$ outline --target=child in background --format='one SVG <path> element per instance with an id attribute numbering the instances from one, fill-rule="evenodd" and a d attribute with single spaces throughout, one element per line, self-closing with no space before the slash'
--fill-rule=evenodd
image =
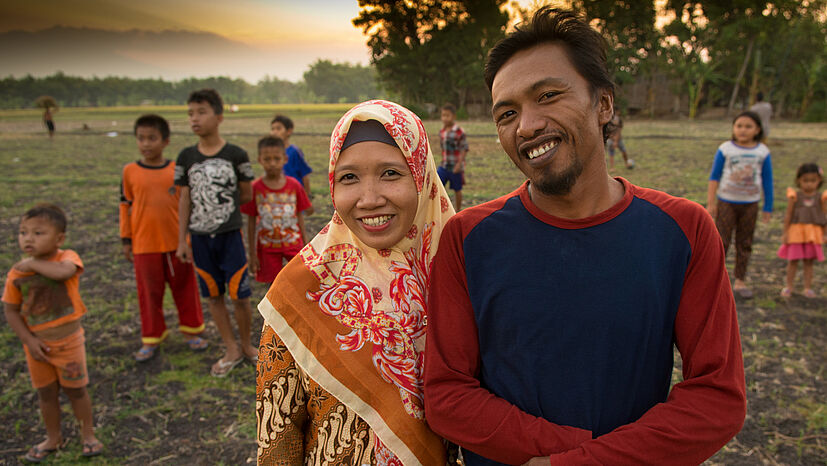
<path id="1" fill-rule="evenodd" d="M 197 351 L 205 350 L 209 343 L 199 336 L 205 329 L 194 269 L 191 263 L 181 262 L 175 255 L 178 244 L 178 214 L 179 190 L 174 185 L 174 162 L 164 158 L 163 150 L 169 143 L 170 130 L 167 121 L 158 115 L 144 115 L 135 121 L 134 132 L 142 159 L 124 166 L 122 175 L 120 213 L 120 232 L 124 257 L 134 264 L 141 320 L 141 338 L 143 346 L 133 355 L 138 362 L 145 362 L 155 356 L 158 346 L 167 336 L 163 310 L 165 283 L 169 283 L 170 289 L 178 311 L 179 329 L 184 335 L 190 349 Z"/>
<path id="2" fill-rule="evenodd" d="M 265 172 L 264 176 L 253 182 L 253 200 L 243 205 L 240 210 L 248 216 L 248 241 L 249 267 L 259 282 L 271 283 L 280 271 L 284 263 L 289 261 L 301 250 L 305 242 L 303 211 L 309 207 L 310 203 L 304 190 L 297 180 L 284 174 L 283 168 L 287 160 L 284 141 L 274 136 L 266 136 L 258 142 L 258 160 Z"/>
<path id="3" fill-rule="evenodd" d="M 628 156 L 622 136 L 623 122 L 619 113 L 615 113 L 607 128 L 609 133 L 606 143 L 607 149 L 609 156 L 609 168 L 614 169 L 614 161 L 615 149 L 619 149 L 623 157 L 626 168 L 630 169 L 634 168 L 634 161 L 628 158 Z"/>
<path id="4" fill-rule="evenodd" d="M 87 310 L 79 295 L 79 276 L 83 270 L 82 261 L 74 251 L 59 249 L 65 240 L 66 218 L 60 207 L 44 204 L 28 210 L 21 219 L 18 238 L 21 250 L 29 257 L 16 263 L 8 273 L 2 298 L 6 320 L 23 344 L 32 383 L 38 394 L 40 408 L 48 438 L 28 450 L 25 459 L 31 462 L 39 462 L 62 446 L 59 395 L 61 388 L 69 399 L 74 413 L 80 424 L 83 456 L 95 456 L 101 454 L 104 445 L 95 437 L 91 401 L 86 388 L 89 380 L 87 371 L 84 332 L 80 320 Z"/>
<path id="5" fill-rule="evenodd" d="M 276 115 L 271 122 L 271 135 L 283 140 L 286 147 L 286 154 L 288 159 L 283 169 L 285 175 L 292 177 L 299 181 L 302 185 L 309 200 L 312 199 L 309 174 L 312 173 L 312 169 L 307 163 L 303 153 L 296 145 L 290 143 L 289 141 L 294 129 L 294 123 L 289 117 L 282 115 Z M 311 200 L 311 204 L 305 213 L 310 216 L 314 211 Z"/>
<path id="6" fill-rule="evenodd" d="M 456 122 L 456 107 L 451 104 L 445 104 L 441 110 L 441 119 L 443 126 L 439 133 L 442 156 L 442 161 L 436 172 L 444 186 L 450 181 L 450 187 L 454 192 L 455 211 L 460 212 L 462 203 L 462 188 L 465 182 L 464 175 L 465 160 L 468 150 L 466 134 Z"/>
<path id="7" fill-rule="evenodd" d="M 796 176 L 796 185 L 799 189 L 787 188 L 788 203 L 785 215 L 782 245 L 778 251 L 778 257 L 788 260 L 786 279 L 786 285 L 781 292 L 781 297 L 791 297 L 799 260 L 803 262 L 804 295 L 810 299 L 818 296 L 812 288 L 814 260 L 823 261 L 824 228 L 827 223 L 827 190 L 819 197 L 818 190 L 823 185 L 823 171 L 816 163 L 805 163 L 798 168 Z"/>
<path id="8" fill-rule="evenodd" d="M 768 224 L 773 206 L 773 185 L 770 152 L 766 145 L 760 142 L 763 136 L 760 117 L 753 112 L 744 111 L 733 119 L 733 132 L 732 139 L 721 144 L 716 152 L 708 185 L 707 210 L 714 219 L 725 249 L 728 250 L 733 230 L 735 230 L 736 252 L 733 291 L 743 298 L 752 298 L 752 292 L 746 284 L 745 279 L 758 212 L 758 203 L 763 193 L 764 201 L 762 221 Z"/>
<path id="9" fill-rule="evenodd" d="M 246 357 L 253 362 L 257 360 L 257 349 L 251 345 L 251 309 L 249 299 L 251 291 L 247 278 L 247 263 L 241 230 L 243 222 L 239 206 L 252 199 L 251 186 L 253 172 L 246 152 L 238 146 L 228 143 L 220 136 L 218 128 L 223 119 L 223 101 L 214 89 L 203 89 L 191 93 L 188 99 L 189 122 L 193 131 L 199 138 L 199 143 L 181 150 L 175 166 L 175 185 L 180 186 L 178 247 L 175 255 L 184 262 L 194 261 L 202 296 L 209 299 L 209 308 L 226 348 L 226 354 L 211 367 L 211 374 L 216 377 L 224 377 Z M 233 302 L 240 339 L 240 344 L 235 338 L 224 298 L 225 285 Z M 187 241 L 188 230 L 191 238 L 191 248 Z"/>

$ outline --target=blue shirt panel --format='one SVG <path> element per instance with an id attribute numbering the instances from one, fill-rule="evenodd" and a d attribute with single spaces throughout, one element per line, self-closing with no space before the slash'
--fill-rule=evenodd
<path id="1" fill-rule="evenodd" d="M 296 179 L 301 183 L 304 177 L 313 171 L 307 163 L 301 150 L 295 145 L 291 144 L 286 149 L 286 153 L 288 157 L 288 161 L 283 168 L 285 175 L 290 176 Z"/>
<path id="2" fill-rule="evenodd" d="M 516 195 L 475 227 L 463 242 L 468 287 L 478 329 L 482 386 L 526 412 L 558 424 L 592 430 L 594 438 L 640 418 L 649 408 L 667 399 L 673 364 L 673 329 L 685 274 L 691 255 L 691 245 L 675 220 L 650 202 L 635 197 L 622 213 L 605 223 L 574 230 L 555 227 L 532 217 Z M 467 464 L 497 464 L 466 451 Z"/>

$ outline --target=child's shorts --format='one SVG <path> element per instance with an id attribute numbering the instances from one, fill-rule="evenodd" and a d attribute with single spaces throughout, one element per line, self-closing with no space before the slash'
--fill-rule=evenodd
<path id="1" fill-rule="evenodd" d="M 446 181 L 450 183 L 450 189 L 457 191 L 461 191 L 463 186 L 464 182 L 463 172 L 456 173 L 441 166 L 437 168 L 437 172 L 443 185 L 446 185 Z"/>
<path id="2" fill-rule="evenodd" d="M 224 295 L 227 290 L 231 299 L 241 299 L 250 297 L 252 293 L 247 278 L 247 263 L 246 254 L 240 229 L 228 232 L 211 235 L 191 234 L 193 256 L 202 297 L 216 297 Z M 229 285 L 225 291 L 225 284 Z"/>
<path id="3" fill-rule="evenodd" d="M 86 359 L 84 329 L 80 329 L 68 336 L 58 340 L 44 341 L 49 348 L 46 361 L 38 361 L 31 354 L 28 348 L 25 344 L 24 349 L 33 387 L 37 389 L 45 387 L 57 381 L 61 387 L 76 388 L 85 387 L 89 382 Z"/>
<path id="4" fill-rule="evenodd" d="M 615 146 L 611 137 L 606 143 L 607 150 L 610 157 L 614 157 L 615 151 Z M 625 144 L 622 138 L 617 141 L 617 147 L 622 153 L 626 152 Z"/>
<path id="5" fill-rule="evenodd" d="M 270 249 L 258 248 L 257 252 L 259 264 L 259 269 L 256 275 L 256 281 L 263 283 L 272 283 L 282 268 L 284 263 L 288 262 L 296 256 L 297 251 L 278 251 Z"/>

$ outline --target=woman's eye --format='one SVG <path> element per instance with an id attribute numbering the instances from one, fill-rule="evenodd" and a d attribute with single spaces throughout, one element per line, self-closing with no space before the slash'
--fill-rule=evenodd
<path id="1" fill-rule="evenodd" d="M 398 171 L 394 169 L 387 169 L 384 173 L 384 175 L 390 177 L 394 177 L 401 176 L 401 173 Z"/>
<path id="2" fill-rule="evenodd" d="M 339 178 L 339 182 L 347 182 L 356 180 L 356 176 L 351 173 L 347 173 L 342 175 Z"/>

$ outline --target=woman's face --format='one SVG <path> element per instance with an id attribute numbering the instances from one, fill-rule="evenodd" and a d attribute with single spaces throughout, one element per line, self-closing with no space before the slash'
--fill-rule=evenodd
<path id="1" fill-rule="evenodd" d="M 334 181 L 333 198 L 337 212 L 348 228 L 367 246 L 377 249 L 386 249 L 396 244 L 408 233 L 416 215 L 418 198 L 413 175 L 400 149 L 378 141 L 366 141 L 352 145 L 341 152 L 334 170 Z"/>

